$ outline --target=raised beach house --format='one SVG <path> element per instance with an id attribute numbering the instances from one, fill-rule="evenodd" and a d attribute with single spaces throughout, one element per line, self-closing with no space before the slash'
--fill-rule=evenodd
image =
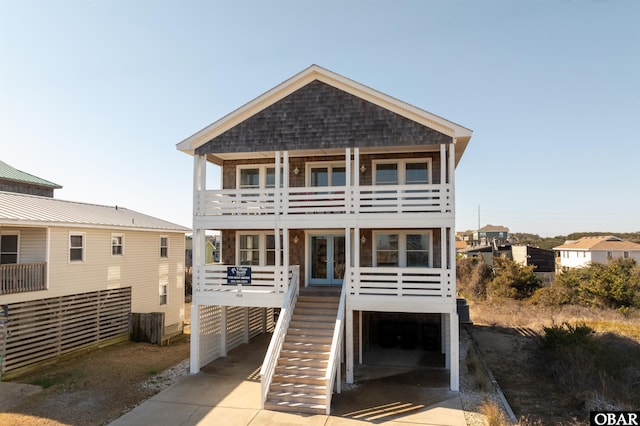
<path id="1" fill-rule="evenodd" d="M 342 381 L 354 383 L 354 365 L 363 361 L 369 348 L 399 346 L 410 350 L 415 347 L 442 355 L 443 365 L 448 370 L 450 390 L 458 391 L 458 318 L 456 310 L 454 173 L 473 131 L 320 67 L 315 64 L 179 143 L 176 148 L 194 157 L 193 300 L 191 318 L 191 373 L 196 373 L 204 365 L 261 332 L 274 330 L 261 372 L 263 404 L 265 408 L 329 413 L 333 390 L 339 391 Z M 207 264 L 203 252 L 208 232 L 221 234 L 221 263 Z M 221 169 L 221 188 L 207 188 L 207 173 L 217 168 Z M 280 310 L 275 325 L 272 312 Z"/>

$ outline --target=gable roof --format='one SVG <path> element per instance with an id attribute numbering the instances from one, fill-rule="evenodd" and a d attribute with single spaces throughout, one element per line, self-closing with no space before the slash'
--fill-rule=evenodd
<path id="1" fill-rule="evenodd" d="M 62 186 L 14 168 L 8 164 L 0 160 L 0 180 L 6 180 L 23 183 L 44 187 L 55 189 L 59 189 L 63 187 Z"/>
<path id="2" fill-rule="evenodd" d="M 629 250 L 640 250 L 640 244 L 635 243 L 623 240 L 614 236 L 610 235 L 607 236 L 583 237 L 574 241 L 568 241 L 561 245 L 553 248 L 553 250 L 570 250 L 593 251 Z"/>
<path id="3" fill-rule="evenodd" d="M 472 135 L 472 131 L 462 126 L 431 113 L 401 101 L 337 74 L 316 65 L 312 65 L 279 85 L 177 144 L 177 149 L 191 155 L 195 154 L 196 150 L 222 134 L 237 126 L 244 121 L 311 83 L 318 81 L 382 108 L 449 137 L 457 139 L 456 152 L 456 165 L 460 159 Z"/>
<path id="4" fill-rule="evenodd" d="M 0 225 L 19 226 L 62 226 L 92 228 L 125 229 L 149 231 L 168 231 L 187 232 L 191 230 L 182 226 L 118 206 L 108 206 L 60 200 L 54 198 L 0 191 Z"/>
<path id="5" fill-rule="evenodd" d="M 492 224 L 488 224 L 478 230 L 478 232 L 509 232 L 509 228 L 508 227 L 491 225 Z"/>

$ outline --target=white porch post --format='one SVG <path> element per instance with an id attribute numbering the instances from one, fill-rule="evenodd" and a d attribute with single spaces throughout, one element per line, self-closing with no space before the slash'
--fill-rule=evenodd
<path id="1" fill-rule="evenodd" d="M 283 258 L 282 275 L 281 279 L 282 287 L 279 291 L 285 294 L 288 290 L 289 282 L 289 276 L 288 278 L 290 268 L 289 263 L 290 262 L 289 255 L 290 248 L 289 239 L 289 229 L 285 226 L 282 230 L 283 254 Z M 276 240 L 276 244 L 278 244 L 278 240 Z"/>
<path id="2" fill-rule="evenodd" d="M 196 218 L 204 215 L 205 210 L 204 201 L 204 194 L 206 190 L 206 155 L 194 155 L 193 198 L 193 214 L 194 216 L 192 238 L 193 255 L 192 276 L 192 294 L 193 300 L 191 308 L 190 369 L 190 374 L 197 374 L 200 370 L 200 307 L 198 293 L 204 286 L 202 273 L 205 262 L 205 230 L 199 227 Z"/>
<path id="3" fill-rule="evenodd" d="M 440 144 L 440 185 L 444 185 L 447 181 L 447 176 L 448 164 L 446 154 L 446 144 Z"/>
<path id="4" fill-rule="evenodd" d="M 450 391 L 459 391 L 459 321 L 457 313 L 455 312 L 448 314 L 449 318 L 449 325 L 450 347 L 448 359 L 449 359 L 450 379 Z"/>
<path id="5" fill-rule="evenodd" d="M 349 304 L 346 303 L 349 298 L 349 292 L 347 287 L 345 306 L 345 334 L 346 338 L 345 345 L 346 379 L 347 383 L 353 383 L 354 379 L 354 347 L 353 324 L 353 311 L 349 309 Z M 344 275 L 343 284 L 345 286 L 350 286 L 351 280 L 352 252 L 352 246 L 351 231 L 348 225 L 345 229 L 345 257 L 347 264 L 345 270 L 350 273 Z M 357 240 L 355 241 L 353 253 L 357 253 Z M 349 181 L 349 175 L 347 172 L 347 185 Z"/>
<path id="6" fill-rule="evenodd" d="M 351 308 L 349 303 L 347 301 L 345 314 L 346 340 L 345 344 L 346 348 L 346 382 L 350 384 L 354 383 L 354 351 L 353 320 L 353 311 Z"/>
<path id="7" fill-rule="evenodd" d="M 275 175 L 274 202 L 275 217 L 278 218 L 280 213 L 281 197 L 281 187 L 280 176 L 281 178 L 280 170 L 281 158 L 280 151 L 276 151 L 275 156 Z M 277 232 L 275 235 L 278 236 Z"/>
<path id="8" fill-rule="evenodd" d="M 245 343 L 249 343 L 250 338 L 249 321 L 250 323 L 249 318 L 250 317 L 249 312 L 249 307 L 245 307 L 244 310 L 243 314 L 244 314 L 243 320 L 244 324 L 244 337 L 243 342 Z"/>
<path id="9" fill-rule="evenodd" d="M 227 326 L 227 306 L 221 306 L 221 331 L 220 352 L 220 356 L 223 357 L 227 356 L 227 331 L 228 333 Z"/>
<path id="10" fill-rule="evenodd" d="M 191 305 L 191 309 L 190 352 L 190 374 L 197 374 L 200 370 L 200 350 L 199 346 L 200 310 L 200 305 L 194 303 Z"/>

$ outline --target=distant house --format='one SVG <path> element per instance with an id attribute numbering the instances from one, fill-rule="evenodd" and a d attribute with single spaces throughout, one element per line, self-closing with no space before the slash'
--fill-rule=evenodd
<path id="1" fill-rule="evenodd" d="M 556 258 L 556 272 L 568 268 L 573 268 L 585 266 L 592 262 L 605 263 L 614 258 L 630 258 L 640 263 L 640 244 L 635 243 L 623 240 L 617 237 L 609 235 L 610 236 L 584 237 L 574 241 L 568 241 L 564 244 L 553 248 Z"/>
<path id="2" fill-rule="evenodd" d="M 0 191 L 0 306 L 8 313 L 0 329 L 0 347 L 6 337 L 6 354 L 2 367 L 2 373 L 14 372 L 40 362 L 89 347 L 129 339 L 129 313 L 164 313 L 164 334 L 181 333 L 184 317 L 184 281 L 185 235 L 187 228 L 118 206 L 107 206 L 59 200 L 46 196 Z"/>
<path id="3" fill-rule="evenodd" d="M 495 226 L 489 224 L 473 232 L 472 242 L 474 246 L 484 246 L 498 244 L 496 245 L 504 244 L 508 242 L 509 232 L 509 228 L 502 226 Z"/>
<path id="4" fill-rule="evenodd" d="M 555 271 L 554 255 L 554 251 L 527 245 L 511 245 L 511 251 L 512 259 L 517 263 L 527 266 L 536 266 L 534 273 L 543 280 L 544 283 L 549 284 L 552 282 Z"/>
<path id="5" fill-rule="evenodd" d="M 28 194 L 49 197 L 53 197 L 54 190 L 62 188 L 62 186 L 40 178 L 14 168 L 1 160 L 0 163 L 0 191 Z"/>

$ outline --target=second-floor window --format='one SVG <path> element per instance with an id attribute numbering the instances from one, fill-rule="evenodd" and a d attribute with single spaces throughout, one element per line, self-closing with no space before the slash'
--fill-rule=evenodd
<path id="1" fill-rule="evenodd" d="M 85 233 L 72 234 L 69 235 L 69 262 L 83 262 L 85 259 L 85 253 L 84 255 L 85 247 Z"/>
<path id="2" fill-rule="evenodd" d="M 168 256 L 168 249 L 169 241 L 168 237 L 160 237 L 160 257 L 163 258 L 167 258 Z"/>
<path id="3" fill-rule="evenodd" d="M 111 241 L 112 256 L 120 256 L 124 255 L 124 236 L 121 234 L 112 234 Z"/>
<path id="4" fill-rule="evenodd" d="M 343 163 L 332 164 L 322 163 L 312 163 L 309 165 L 308 182 L 308 186 L 313 187 L 336 186 L 342 186 L 346 185 L 346 168 Z"/>
<path id="5" fill-rule="evenodd" d="M 427 184 L 431 183 L 431 159 L 417 159 L 395 160 L 391 161 L 385 160 L 377 160 L 373 162 L 374 172 L 374 185 L 398 185 Z"/>
<path id="6" fill-rule="evenodd" d="M 237 188 L 243 189 L 260 188 L 275 188 L 275 182 L 276 178 L 275 167 L 271 165 L 255 165 L 253 166 L 238 166 L 238 175 Z M 283 185 L 283 176 L 281 168 L 280 183 L 281 188 Z"/>

